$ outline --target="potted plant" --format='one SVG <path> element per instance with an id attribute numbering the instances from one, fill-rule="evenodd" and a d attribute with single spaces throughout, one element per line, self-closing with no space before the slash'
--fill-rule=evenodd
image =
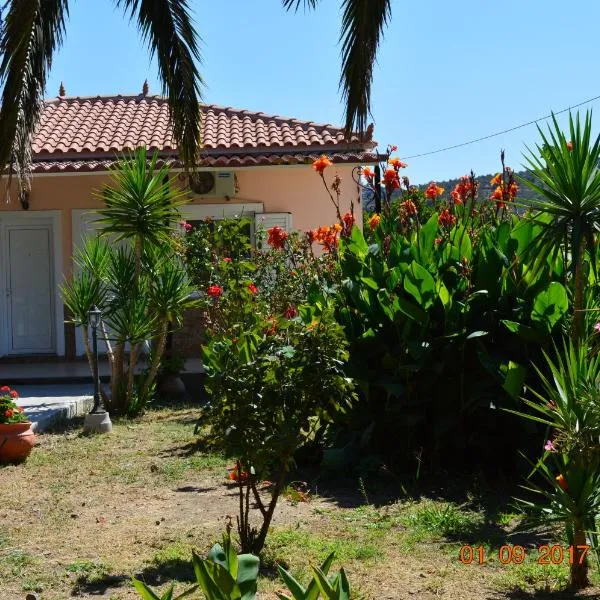
<path id="1" fill-rule="evenodd" d="M 17 406 L 16 401 L 18 397 L 17 391 L 5 385 L 0 388 L 0 463 L 22 462 L 28 457 L 35 443 L 35 435 L 32 429 L 32 424 L 28 420 L 21 407 Z"/>

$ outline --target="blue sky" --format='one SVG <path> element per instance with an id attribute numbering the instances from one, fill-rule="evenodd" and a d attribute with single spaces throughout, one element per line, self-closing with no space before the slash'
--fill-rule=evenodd
<path id="1" fill-rule="evenodd" d="M 599 95 L 597 24 L 600 18 L 600 3 L 590 0 L 572 2 L 570 11 L 561 0 L 506 0 L 486 3 L 481 0 L 429 1 L 393 0 L 393 20 L 384 37 L 375 71 L 372 100 L 375 137 L 381 145 L 398 144 L 400 156 L 419 154 L 502 130 Z M 338 90 L 340 1 L 324 0 L 316 13 L 286 13 L 278 0 L 189 0 L 202 39 L 204 96 L 206 102 L 336 124 L 342 121 L 343 111 Z M 65 45 L 55 59 L 46 96 L 56 96 L 62 80 L 69 96 L 140 92 L 145 78 L 149 81 L 151 94 L 160 92 L 155 63 L 151 62 L 135 28 L 109 0 L 73 0 Z M 406 174 L 416 183 L 459 176 L 473 169 L 478 175 L 498 170 L 500 148 L 506 149 L 508 165 L 520 167 L 525 143 L 534 144 L 538 136 L 534 125 L 487 141 L 431 156 L 410 160 Z M 600 124 L 600 102 L 593 105 Z"/>

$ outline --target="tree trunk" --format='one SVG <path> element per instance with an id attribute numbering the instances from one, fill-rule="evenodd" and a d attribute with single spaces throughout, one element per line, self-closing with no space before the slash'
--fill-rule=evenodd
<path id="1" fill-rule="evenodd" d="M 166 343 L 166 339 L 168 331 L 169 322 L 165 319 L 163 323 L 161 323 L 159 335 L 155 350 L 152 356 L 152 361 L 149 372 L 140 390 L 140 398 L 143 402 L 149 390 L 156 376 L 164 350 Z"/>
<path id="2" fill-rule="evenodd" d="M 582 589 L 589 586 L 587 556 L 583 556 L 583 552 L 577 548 L 586 547 L 586 535 L 581 523 L 576 521 L 574 528 L 573 551 L 573 564 L 570 565 L 570 585 L 575 589 Z"/>
<path id="3" fill-rule="evenodd" d="M 584 266 L 585 240 L 581 241 L 577 261 L 575 268 L 575 285 L 574 298 L 573 321 L 572 332 L 575 343 L 578 343 L 583 333 L 584 313 L 583 314 L 584 283 L 585 271 Z"/>
<path id="4" fill-rule="evenodd" d="M 120 342 L 115 344 L 114 351 L 114 358 L 111 370 L 111 402 L 118 413 L 123 415 L 125 406 L 123 388 L 122 384 L 124 367 L 125 349 L 124 344 Z"/>

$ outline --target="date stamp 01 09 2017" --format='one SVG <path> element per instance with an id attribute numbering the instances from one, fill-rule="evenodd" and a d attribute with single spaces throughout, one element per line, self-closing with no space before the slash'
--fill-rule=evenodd
<path id="1" fill-rule="evenodd" d="M 573 564 L 575 560 L 580 564 L 582 564 L 590 547 L 589 545 L 583 545 L 563 547 L 559 545 L 542 545 L 537 548 L 537 562 L 542 565 L 559 564 L 566 562 Z M 524 547 L 519 545 L 504 545 L 499 548 L 496 556 L 499 563 L 503 565 L 522 564 L 529 552 L 533 552 L 535 556 L 536 549 L 526 551 Z M 494 558 L 487 556 L 483 546 L 474 547 L 470 545 L 465 545 L 461 547 L 459 554 L 459 561 L 466 565 L 474 564 L 479 565 L 485 564 Z"/>

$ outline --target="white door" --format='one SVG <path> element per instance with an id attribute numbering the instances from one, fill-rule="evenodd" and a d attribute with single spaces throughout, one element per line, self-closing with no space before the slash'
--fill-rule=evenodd
<path id="1" fill-rule="evenodd" d="M 54 300 L 52 242 L 52 226 L 23 226 L 7 226 L 7 285 L 8 353 L 15 354 L 48 353 L 55 352 L 54 331 Z"/>

